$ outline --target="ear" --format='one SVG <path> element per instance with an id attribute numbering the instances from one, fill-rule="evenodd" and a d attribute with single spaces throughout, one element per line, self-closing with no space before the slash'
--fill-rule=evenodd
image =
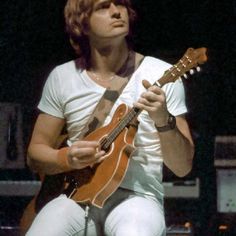
<path id="1" fill-rule="evenodd" d="M 89 27 L 90 29 L 89 24 L 87 21 L 84 25 L 82 30 L 84 35 L 88 36 L 89 34 Z"/>
<path id="2" fill-rule="evenodd" d="M 89 30 L 87 28 L 83 30 L 83 34 L 87 36 L 89 35 Z"/>

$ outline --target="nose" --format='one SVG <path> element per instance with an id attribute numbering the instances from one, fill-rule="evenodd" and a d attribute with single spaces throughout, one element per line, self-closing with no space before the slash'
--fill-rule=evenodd
<path id="1" fill-rule="evenodd" d="M 120 18 L 121 15 L 120 10 L 114 3 L 111 3 L 110 8 L 111 15 L 116 18 Z"/>

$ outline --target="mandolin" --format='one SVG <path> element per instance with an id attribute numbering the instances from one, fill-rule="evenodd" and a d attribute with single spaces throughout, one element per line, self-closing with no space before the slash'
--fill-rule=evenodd
<path id="1" fill-rule="evenodd" d="M 134 149 L 133 145 L 133 141 L 137 128 L 135 120 L 141 111 L 136 108 L 130 108 L 124 104 L 121 104 L 116 110 L 111 122 L 106 126 L 99 128 L 84 138 L 87 140 L 100 140 L 100 148 L 106 151 L 107 158 L 101 163 L 91 168 L 89 167 L 83 169 L 70 172 L 65 174 L 41 176 L 42 186 L 39 193 L 33 198 L 24 211 L 20 221 L 21 236 L 25 234 L 39 210 L 48 202 L 59 195 L 64 189 L 66 186 L 65 193 L 72 199 L 79 203 L 93 205 L 102 208 L 105 202 L 115 191 L 119 186 L 125 176 L 129 163 L 129 159 L 130 155 Z M 174 82 L 181 77 L 186 77 L 185 73 L 191 72 L 192 68 L 198 70 L 198 66 L 206 62 L 207 61 L 206 48 L 193 49 L 189 48 L 181 59 L 167 71 L 164 74 L 154 85 L 161 87 L 165 84 L 170 82 Z M 58 141 L 57 147 L 64 146 L 63 142 L 67 136 L 62 135 Z"/>
<path id="2" fill-rule="evenodd" d="M 105 202 L 116 190 L 120 185 L 126 173 L 129 163 L 131 154 L 134 150 L 133 140 L 137 130 L 137 124 L 136 120 L 141 111 L 140 109 L 134 107 L 130 108 L 125 104 L 121 104 L 116 110 L 111 121 L 108 125 L 97 129 L 84 138 L 84 140 L 89 141 L 95 140 L 99 141 L 99 148 L 106 151 L 105 157 L 106 157 L 104 161 L 92 167 L 88 167 L 83 169 L 70 172 L 67 178 L 70 182 L 69 186 L 66 190 L 70 198 L 79 203 L 93 205 L 99 208 L 102 208 Z M 160 87 L 168 83 L 174 82 L 182 77 L 186 77 L 186 73 L 192 73 L 194 70 L 199 71 L 199 65 L 203 64 L 207 61 L 206 48 L 199 48 L 197 49 L 189 48 L 178 62 L 165 72 L 163 76 L 152 85 Z"/>

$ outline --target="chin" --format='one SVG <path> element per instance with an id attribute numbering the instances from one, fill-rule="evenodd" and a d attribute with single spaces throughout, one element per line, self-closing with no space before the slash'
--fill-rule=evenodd
<path id="1" fill-rule="evenodd" d="M 126 37 L 129 33 L 130 32 L 126 29 L 118 29 L 117 31 L 113 31 L 112 37 L 116 37 L 121 36 Z"/>

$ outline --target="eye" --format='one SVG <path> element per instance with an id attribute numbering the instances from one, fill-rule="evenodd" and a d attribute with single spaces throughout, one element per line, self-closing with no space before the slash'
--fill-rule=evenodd
<path id="1" fill-rule="evenodd" d="M 97 6 L 95 10 L 99 10 L 108 9 L 110 7 L 110 3 L 108 2 L 103 2 L 105 3 L 101 3 L 101 4 Z"/>
<path id="2" fill-rule="evenodd" d="M 117 0 L 113 2 L 115 3 L 115 5 L 125 6 L 124 0 Z"/>

